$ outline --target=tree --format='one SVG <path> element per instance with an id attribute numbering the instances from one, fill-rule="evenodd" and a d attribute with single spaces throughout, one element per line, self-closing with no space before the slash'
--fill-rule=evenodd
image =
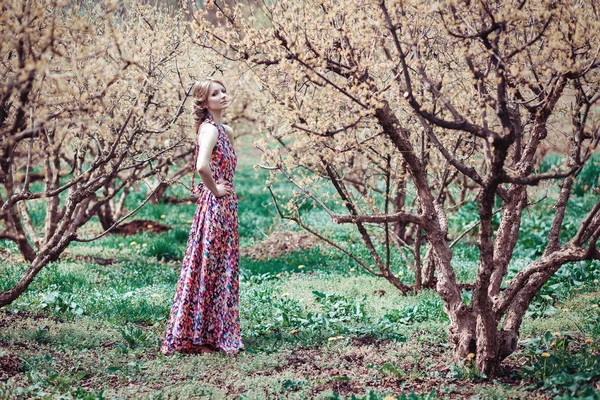
<path id="1" fill-rule="evenodd" d="M 128 6 L 103 3 L 81 6 L 43 0 L 7 2 L 1 6 L 1 46 L 0 139 L 0 239 L 15 243 L 28 265 L 21 279 L 9 290 L 0 294 L 0 307 L 10 304 L 25 290 L 43 267 L 58 258 L 72 241 L 90 241 L 101 237 L 143 206 L 161 184 L 173 182 L 169 168 L 175 161 L 193 152 L 193 136 L 185 132 L 185 124 L 181 117 L 194 71 L 208 66 L 190 58 L 190 42 L 180 15 L 168 15 L 153 7 L 131 2 Z M 132 186 L 142 182 L 150 183 L 146 200 L 133 210 L 125 211 L 124 201 Z M 90 237 L 81 237 L 77 231 L 95 215 L 101 215 L 104 229 Z M 34 222 L 33 214 L 44 215 L 43 227 Z M 32 180 L 36 174 L 43 177 L 43 184 Z"/>
<path id="2" fill-rule="evenodd" d="M 264 113 L 259 122 L 270 138 L 258 145 L 264 150 L 264 166 L 287 177 L 298 189 L 287 205 L 276 203 L 283 217 L 288 218 L 345 252 L 366 270 L 384 278 L 406 294 L 412 288 L 393 274 L 389 256 L 395 244 L 401 251 L 410 245 L 417 290 L 423 281 L 435 284 L 450 320 L 449 335 L 457 360 L 475 353 L 478 371 L 495 375 L 502 360 L 515 351 L 521 322 L 534 295 L 561 266 L 572 261 L 600 259 L 596 241 L 600 235 L 600 200 L 589 211 L 574 233 L 562 229 L 573 181 L 596 148 L 600 138 L 597 106 L 599 98 L 600 4 L 597 0 L 560 1 L 522 0 L 470 2 L 444 1 L 344 1 L 309 0 L 301 2 L 279 2 L 226 6 L 218 1 L 210 2 L 226 22 L 217 29 L 200 16 L 196 18 L 199 44 L 224 58 L 247 66 Z M 549 183 L 560 188 L 551 192 L 555 213 L 544 254 L 521 269 L 510 283 L 502 285 L 517 242 L 523 212 L 536 195 L 532 187 Z M 477 241 L 480 259 L 470 304 L 464 303 L 452 264 L 452 244 L 464 235 L 448 232 L 449 211 L 465 197 L 478 202 Z M 308 201 L 324 209 L 334 222 L 354 225 L 370 256 L 363 260 L 303 220 L 298 206 Z M 556 170 L 539 173 L 540 153 L 551 140 L 561 140 L 566 162 Z M 494 226 L 492 217 L 500 212 L 500 225 Z M 425 268 L 421 268 L 422 255 L 428 260 Z M 345 213 L 335 202 L 343 202 Z"/>

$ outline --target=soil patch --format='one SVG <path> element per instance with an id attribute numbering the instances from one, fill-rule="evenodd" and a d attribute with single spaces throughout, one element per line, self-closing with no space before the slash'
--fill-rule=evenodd
<path id="1" fill-rule="evenodd" d="M 382 345 L 384 345 L 390 343 L 390 339 L 386 339 L 376 338 L 372 336 L 367 335 L 365 336 L 352 338 L 352 341 L 355 346 L 363 346 L 374 345 L 378 347 Z"/>
<path id="2" fill-rule="evenodd" d="M 322 242 L 320 239 L 312 235 L 300 232 L 276 232 L 270 235 L 267 239 L 252 246 L 241 250 L 242 255 L 258 260 L 262 260 L 279 257 L 279 256 L 303 249 L 309 249 Z"/>
<path id="3" fill-rule="evenodd" d="M 174 197 L 167 197 L 162 200 L 162 202 L 170 204 L 181 204 L 185 203 L 187 204 L 191 204 L 197 201 L 197 198 L 193 197 L 180 197 L 182 198 Z"/>
<path id="4" fill-rule="evenodd" d="M 111 233 L 116 234 L 127 236 L 136 234 L 140 232 L 149 231 L 157 233 L 162 233 L 167 231 L 172 228 L 168 226 L 155 221 L 147 220 L 134 220 L 119 226 L 112 230 Z"/>
<path id="5" fill-rule="evenodd" d="M 53 316 L 42 314 L 34 314 L 23 311 L 19 311 L 15 313 L 5 311 L 0 313 L 0 328 L 11 326 L 12 324 L 25 319 L 32 319 L 36 321 L 43 319 L 51 320 L 57 322 L 64 322 L 64 319 Z"/>
<path id="6" fill-rule="evenodd" d="M 14 354 L 9 353 L 7 354 L 0 355 L 0 381 L 5 381 L 15 375 L 19 374 L 20 364 L 20 359 Z"/>
<path id="7" fill-rule="evenodd" d="M 116 260 L 109 258 L 104 258 L 96 256 L 91 256 L 88 255 L 84 256 L 77 256 L 74 258 L 78 261 L 89 263 L 94 263 L 94 264 L 106 266 L 107 265 L 111 265 L 116 262 Z"/>
<path id="8" fill-rule="evenodd" d="M 351 394 L 355 394 L 363 392 L 364 390 L 362 383 L 360 382 L 345 380 L 350 378 L 343 376 L 333 378 L 329 381 L 323 384 L 316 386 L 312 388 L 312 393 L 317 394 L 326 390 L 330 389 L 342 396 L 347 396 Z"/>

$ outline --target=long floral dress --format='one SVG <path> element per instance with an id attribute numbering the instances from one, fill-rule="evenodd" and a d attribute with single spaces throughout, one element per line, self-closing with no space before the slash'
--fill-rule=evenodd
<path id="1" fill-rule="evenodd" d="M 175 351 L 183 353 L 195 352 L 200 345 L 211 345 L 227 353 L 235 353 L 242 348 L 238 305 L 239 301 L 239 247 L 238 224 L 238 205 L 235 191 L 230 195 L 218 198 L 201 183 L 196 186 L 192 183 L 192 194 L 199 195 L 185 255 L 161 349 L 161 353 L 168 354 Z M 224 180 L 232 183 L 237 162 L 237 156 L 233 147 L 223 126 L 216 124 L 210 114 L 203 123 L 212 123 L 218 129 L 218 139 L 212 153 L 210 167 L 215 181 Z M 196 156 L 200 145 L 196 143 Z"/>

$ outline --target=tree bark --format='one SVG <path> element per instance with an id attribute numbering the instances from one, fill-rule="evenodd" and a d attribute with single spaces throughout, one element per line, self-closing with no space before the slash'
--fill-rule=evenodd
<path id="1" fill-rule="evenodd" d="M 111 209 L 110 202 L 108 202 L 104 204 L 98 209 L 97 215 L 101 224 L 103 229 L 106 230 L 108 229 L 114 224 L 115 220 L 113 216 L 113 213 Z"/>

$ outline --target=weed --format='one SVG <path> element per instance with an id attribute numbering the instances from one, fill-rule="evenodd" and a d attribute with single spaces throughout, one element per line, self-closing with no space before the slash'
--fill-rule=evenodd
<path id="1" fill-rule="evenodd" d="M 589 339 L 596 343 L 600 342 L 600 299 L 594 299 L 589 306 L 585 307 L 584 311 L 584 315 L 582 323 L 578 325 L 580 332 L 585 336 L 589 335 L 593 339 Z"/>
<path id="2" fill-rule="evenodd" d="M 434 400 L 438 398 L 435 391 L 427 393 L 416 394 L 411 390 L 409 394 L 402 394 L 398 396 L 394 396 L 382 394 L 370 390 L 363 396 L 359 396 L 353 395 L 346 400 Z M 325 399 L 329 400 L 344 400 L 338 393 L 334 393 L 334 395 Z"/>
<path id="3" fill-rule="evenodd" d="M 448 316 L 444 313 L 442 301 L 439 297 L 433 297 L 435 298 L 423 299 L 417 304 L 403 306 L 399 309 L 392 309 L 387 311 L 383 318 L 391 323 L 398 323 L 407 325 L 417 322 L 421 322 L 431 320 L 437 320 L 448 321 Z"/>
<path id="4" fill-rule="evenodd" d="M 162 240 L 158 240 L 153 242 L 147 247 L 146 254 L 147 256 L 154 257 L 158 260 L 169 261 L 182 259 L 182 251 L 179 247 L 175 246 L 167 241 Z"/>
<path id="5" fill-rule="evenodd" d="M 527 364 L 523 366 L 523 378 L 531 380 L 541 385 L 542 389 L 561 398 L 599 398 L 594 386 L 600 377 L 600 356 L 595 353 L 588 343 L 578 344 L 570 332 L 557 332 L 553 333 L 548 331 L 543 336 L 521 341 L 525 348 L 525 357 Z"/>
<path id="6" fill-rule="evenodd" d="M 123 338 L 128 346 L 132 349 L 145 346 L 149 343 L 150 335 L 146 332 L 145 332 L 138 327 L 134 325 L 130 325 L 123 328 L 121 327 L 117 328 Z"/>
<path id="7" fill-rule="evenodd" d="M 585 165 L 578 176 L 573 185 L 573 193 L 577 196 L 582 196 L 593 189 L 600 187 L 600 153 L 595 153 Z"/>
<path id="8" fill-rule="evenodd" d="M 467 380 L 472 381 L 478 379 L 484 379 L 487 377 L 485 375 L 478 371 L 473 361 L 473 358 L 470 358 L 471 353 L 467 358 L 456 363 L 450 363 L 450 370 L 445 377 L 460 380 Z"/>
<path id="9" fill-rule="evenodd" d="M 245 270 L 240 273 L 240 282 L 246 282 L 250 284 L 258 284 L 269 281 L 279 280 L 280 278 L 278 275 L 270 273 L 269 272 L 255 275 L 251 274 L 246 270 Z"/>
<path id="10" fill-rule="evenodd" d="M 397 380 L 402 380 L 406 378 L 406 373 L 392 362 L 387 362 L 385 363 L 379 367 L 377 369 L 384 374 L 392 377 Z"/>
<path id="11" fill-rule="evenodd" d="M 158 260 L 169 261 L 182 260 L 188 237 L 188 232 L 181 229 L 174 229 L 156 238 L 151 240 L 149 245 L 145 249 L 144 254 L 150 257 L 154 257 Z"/>
<path id="12" fill-rule="evenodd" d="M 593 283 L 600 275 L 600 266 L 597 262 L 587 261 L 572 263 L 564 266 L 555 273 L 534 296 L 526 315 L 532 318 L 538 318 L 550 316 L 556 313 L 555 305 L 559 302 L 572 297 L 575 292 L 585 290 L 586 286 L 590 288 L 593 287 Z"/>
<path id="13" fill-rule="evenodd" d="M 564 156 L 554 153 L 548 153 L 543 159 L 537 166 L 538 172 L 543 173 L 549 172 L 558 168 L 562 164 Z"/>
<path id="14" fill-rule="evenodd" d="M 42 294 L 38 307 L 42 310 L 48 311 L 54 314 L 70 317 L 81 317 L 85 312 L 82 306 L 78 302 L 77 296 L 72 293 L 68 294 L 54 290 Z"/>
<path id="15" fill-rule="evenodd" d="M 87 376 L 87 372 L 80 371 L 74 375 L 68 376 L 56 372 L 46 375 L 35 372 L 29 372 L 25 374 L 30 385 L 23 387 L 24 386 L 10 387 L 0 382 L 0 398 L 22 399 L 31 398 L 41 398 L 45 399 L 54 398 L 80 400 L 105 400 L 104 390 L 96 391 L 89 391 L 77 385 L 80 380 Z"/>
<path id="16" fill-rule="evenodd" d="M 320 306 L 324 313 L 324 317 L 328 322 L 328 324 L 341 324 L 352 321 L 361 321 L 366 317 L 364 309 L 365 305 L 365 297 L 352 299 L 342 295 L 332 294 L 328 294 L 317 291 L 312 291 L 313 295 L 315 296 L 315 300 Z"/>
<path id="17" fill-rule="evenodd" d="M 300 381 L 287 379 L 282 382 L 282 389 L 285 391 L 297 391 L 299 390 L 303 387 L 308 385 L 308 381 Z"/>
<path id="18" fill-rule="evenodd" d="M 30 339 L 40 344 L 48 344 L 52 342 L 52 338 L 47 327 L 43 326 L 38 328 L 31 334 Z"/>

